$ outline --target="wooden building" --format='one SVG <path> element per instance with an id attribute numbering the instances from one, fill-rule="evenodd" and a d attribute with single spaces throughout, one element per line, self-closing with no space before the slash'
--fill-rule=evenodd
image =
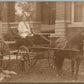
<path id="1" fill-rule="evenodd" d="M 54 36 L 63 36 L 67 35 L 68 37 L 68 34 L 71 35 L 75 34 L 73 33 L 75 32 L 79 30 L 79 29 L 83 29 L 84 31 L 84 2 L 75 2 L 71 1 L 71 2 L 69 1 L 65 2 L 61 1 L 63 2 L 56 1 L 58 2 L 33 2 L 35 6 L 35 10 L 34 19 L 31 20 L 35 23 L 32 25 L 36 25 L 34 26 L 35 28 L 33 29 L 37 32 L 49 32 L 54 30 L 55 32 L 51 35 Z M 0 2 L 0 19 L 3 24 L 6 23 L 8 23 L 6 24 L 13 22 L 11 23 L 15 23 L 16 22 L 15 17 L 15 3 L 17 2 L 8 2 L 4 1 L 6 2 Z M 0 34 L 2 34 L 3 29 L 5 32 L 7 29 L 7 27 L 4 28 L 2 24 L 2 27 L 0 29 L 2 29 L 2 31 L 0 31 L 1 32 Z"/>

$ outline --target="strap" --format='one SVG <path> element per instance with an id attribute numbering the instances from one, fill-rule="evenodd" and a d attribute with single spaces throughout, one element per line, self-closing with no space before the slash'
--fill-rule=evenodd
<path id="1" fill-rule="evenodd" d="M 45 37 L 46 36 L 41 35 L 40 36 L 40 37 L 48 42 L 50 41 Z"/>

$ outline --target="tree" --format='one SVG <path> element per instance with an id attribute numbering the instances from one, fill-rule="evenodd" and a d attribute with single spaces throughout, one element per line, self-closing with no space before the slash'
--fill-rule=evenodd
<path id="1" fill-rule="evenodd" d="M 15 7 L 15 15 L 20 18 L 24 15 L 26 15 L 28 17 L 32 17 L 33 13 L 34 15 L 34 10 L 35 6 L 34 8 L 34 2 L 22 1 L 24 2 L 16 2 Z"/>

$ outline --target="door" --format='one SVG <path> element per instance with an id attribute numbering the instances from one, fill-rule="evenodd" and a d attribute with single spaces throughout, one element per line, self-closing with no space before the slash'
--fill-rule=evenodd
<path id="1" fill-rule="evenodd" d="M 41 13 L 42 11 L 41 16 L 41 20 L 42 24 L 55 24 L 56 14 L 56 3 L 54 2 L 42 2 Z"/>
<path id="2" fill-rule="evenodd" d="M 41 24 L 42 22 L 41 28 L 41 32 L 50 33 L 54 33 L 55 31 L 55 27 L 56 13 L 56 3 L 54 2 L 42 2 L 41 11 Z"/>

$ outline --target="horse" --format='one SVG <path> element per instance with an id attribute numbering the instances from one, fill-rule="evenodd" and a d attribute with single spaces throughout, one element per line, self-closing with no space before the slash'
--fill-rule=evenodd
<path id="1" fill-rule="evenodd" d="M 55 41 L 54 45 L 55 43 L 54 47 L 58 48 L 58 50 L 55 50 L 54 55 L 54 61 L 57 71 L 58 75 L 61 76 L 62 75 L 62 71 L 64 60 L 67 59 L 71 60 L 71 65 L 72 77 L 76 79 L 78 78 L 79 67 L 81 62 L 81 60 L 83 56 L 83 36 L 81 32 L 77 32 L 79 33 L 76 33 L 73 37 L 68 40 L 64 37 L 65 38 L 59 38 Z M 65 50 L 60 50 L 60 48 L 63 49 Z M 67 50 L 70 49 L 72 50 Z M 76 65 L 76 69 L 75 67 Z"/>

